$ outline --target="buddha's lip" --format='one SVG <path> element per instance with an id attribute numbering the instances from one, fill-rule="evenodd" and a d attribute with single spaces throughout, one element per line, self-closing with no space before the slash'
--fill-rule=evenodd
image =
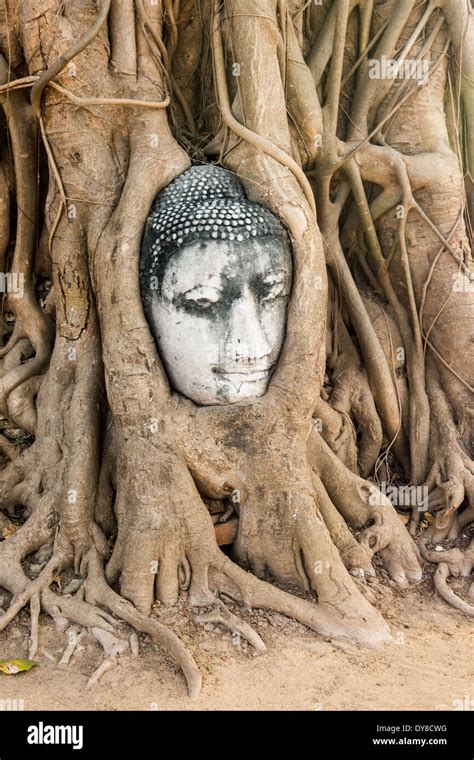
<path id="1" fill-rule="evenodd" d="M 251 365 L 236 367 L 235 366 L 229 367 L 217 367 L 213 369 L 214 373 L 222 375 L 239 375 L 243 376 L 250 381 L 252 379 L 257 380 L 267 375 L 273 368 L 274 364 L 263 367 L 256 367 Z"/>

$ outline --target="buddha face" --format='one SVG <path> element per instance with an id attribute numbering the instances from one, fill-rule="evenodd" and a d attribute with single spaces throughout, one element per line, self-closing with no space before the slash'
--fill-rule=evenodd
<path id="1" fill-rule="evenodd" d="M 241 242 L 225 240 L 194 242 L 179 249 L 167 263 L 159 289 L 153 291 L 148 317 L 172 386 L 183 395 L 201 405 L 230 404 L 261 396 L 265 393 L 280 352 L 285 332 L 286 314 L 291 284 L 292 260 L 288 244 L 278 238 L 264 237 Z"/>

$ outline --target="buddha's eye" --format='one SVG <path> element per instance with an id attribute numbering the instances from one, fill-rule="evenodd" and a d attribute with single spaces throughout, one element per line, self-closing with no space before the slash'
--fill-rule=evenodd
<path id="1" fill-rule="evenodd" d="M 276 283 L 264 283 L 264 290 L 261 299 L 262 303 L 269 303 L 276 300 L 288 296 L 288 290 L 284 282 L 278 282 Z"/>
<path id="2" fill-rule="evenodd" d="M 182 299 L 184 304 L 204 311 L 210 309 L 221 300 L 221 291 L 216 288 L 208 286 L 199 286 L 201 287 L 196 287 L 184 293 Z"/>
<path id="3" fill-rule="evenodd" d="M 212 302 L 208 299 L 203 298 L 199 298 L 197 299 L 192 299 L 194 303 L 202 308 L 207 308 L 211 306 Z"/>

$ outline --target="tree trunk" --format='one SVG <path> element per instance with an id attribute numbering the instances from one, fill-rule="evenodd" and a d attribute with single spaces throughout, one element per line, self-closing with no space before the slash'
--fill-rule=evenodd
<path id="1" fill-rule="evenodd" d="M 421 2 L 387 0 L 328 0 L 320 5 L 291 0 L 200 0 L 101 0 L 8 2 L 0 18 L 1 132 L 6 141 L 0 156 L 0 249 L 5 271 L 20 277 L 23 297 L 5 293 L 1 400 L 6 426 L 1 440 L 3 512 L 20 516 L 21 528 L 0 543 L 0 584 L 13 595 L 8 609 L 0 618 L 1 631 L 28 602 L 32 615 L 31 657 L 37 651 L 40 608 L 64 626 L 72 622 L 89 628 L 113 660 L 124 645 L 116 626 L 119 619 L 155 638 L 180 663 L 194 697 L 201 687 L 198 667 L 177 636 L 152 615 L 153 602 L 174 605 L 181 593 L 192 607 L 212 607 L 212 618 L 264 648 L 263 642 L 219 602 L 221 594 L 248 606 L 278 610 L 327 637 L 347 637 L 372 646 L 391 638 L 387 624 L 365 596 L 364 576 L 376 574 L 371 561 L 376 553 L 393 581 L 402 588 L 423 578 L 417 542 L 428 561 L 441 561 L 429 546 L 448 536 L 454 543 L 474 511 L 473 340 L 474 293 L 464 172 L 472 167 L 472 136 L 455 128 L 472 101 L 472 15 L 451 0 Z M 286 227 L 292 244 L 293 280 L 283 347 L 266 394 L 249 402 L 202 406 L 179 394 L 170 382 L 143 309 L 138 269 L 143 232 L 154 198 L 193 164 L 216 163 L 238 177 L 250 201 L 266 206 Z M 470 551 L 444 556 L 436 584 L 442 596 L 470 615 L 473 607 L 450 592 L 446 576 L 471 573 Z M 212 514 L 232 514 L 233 504 L 239 523 L 231 549 L 220 546 Z M 408 533 L 386 492 L 410 486 L 411 525 Z M 77 577 L 64 593 L 51 590 L 51 579 L 72 569 Z M 417 530 L 422 512 L 434 514 L 429 530 Z M 405 76 L 386 74 L 392 58 Z M 44 566 L 37 578 L 28 568 L 33 560 Z"/>

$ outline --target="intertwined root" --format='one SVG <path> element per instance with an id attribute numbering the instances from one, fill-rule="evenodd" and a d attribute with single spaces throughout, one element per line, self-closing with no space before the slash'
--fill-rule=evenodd
<path id="1" fill-rule="evenodd" d="M 88 687 L 94 686 L 105 672 L 116 665 L 131 645 L 120 629 L 120 621 L 124 621 L 134 629 L 148 634 L 175 659 L 183 671 L 191 698 L 196 698 L 201 688 L 201 676 L 193 657 L 181 641 L 171 630 L 140 610 L 110 587 L 106 579 L 105 566 L 109 552 L 107 540 L 98 526 L 92 522 L 88 528 L 89 548 L 83 558 L 80 570 L 82 578 L 72 580 L 62 593 L 52 590 L 51 584 L 62 571 L 72 567 L 74 560 L 73 552 L 65 553 L 60 549 L 61 541 L 54 522 L 45 520 L 53 511 L 53 501 L 44 495 L 29 519 L 11 538 L 0 543 L 1 584 L 13 594 L 10 605 L 0 618 L 0 630 L 4 629 L 29 602 L 31 614 L 31 631 L 29 656 L 34 657 L 39 649 L 39 615 L 41 609 L 51 616 L 60 630 L 68 630 L 68 642 L 60 662 L 61 667 L 67 667 L 84 629 L 88 630 L 104 648 L 104 660 L 89 679 Z M 253 576 L 234 563 L 219 550 L 215 542 L 211 517 L 200 501 L 201 514 L 209 536 L 206 546 L 207 556 L 189 551 L 189 600 L 192 605 L 211 607 L 210 611 L 199 613 L 195 622 L 215 622 L 244 638 L 260 652 L 265 651 L 265 644 L 250 626 L 228 610 L 220 599 L 221 593 L 246 606 L 270 609 L 298 620 L 319 633 L 330 638 L 352 638 L 371 646 L 390 640 L 389 630 L 380 616 L 359 593 L 347 576 L 344 583 L 344 568 L 339 578 L 341 563 L 335 551 L 326 579 L 309 574 L 318 584 L 318 604 L 291 594 Z M 49 557 L 38 576 L 32 580 L 26 575 L 21 562 L 40 548 L 45 539 L 50 544 Z M 306 567 L 310 569 L 312 552 L 319 554 L 321 549 L 310 525 L 304 549 Z M 322 523 L 318 527 L 328 536 Z M 34 530 L 42 524 L 43 531 Z"/>
<path id="2" fill-rule="evenodd" d="M 450 588 L 447 582 L 449 576 L 464 578 L 469 578 L 474 566 L 474 540 L 472 540 L 464 552 L 457 548 L 450 549 L 443 551 L 437 551 L 426 548 L 430 537 L 424 537 L 422 544 L 422 551 L 423 557 L 427 560 L 438 564 L 434 576 L 435 587 L 442 598 L 449 604 L 458 610 L 470 617 L 474 617 L 474 606 L 463 600 Z M 468 594 L 472 597 L 472 584 Z"/>
<path id="3" fill-rule="evenodd" d="M 442 429 L 435 438 L 435 461 L 425 485 L 429 491 L 429 512 L 435 515 L 432 524 L 422 535 L 420 544 L 422 553 L 425 559 L 438 565 L 434 575 L 434 583 L 439 594 L 447 603 L 470 617 L 474 616 L 474 607 L 457 596 L 447 583 L 449 576 L 464 578 L 470 578 L 474 564 L 474 543 L 473 539 L 464 551 L 458 547 L 445 550 L 441 543 L 446 539 L 457 540 L 465 528 L 474 522 L 474 465 L 465 452 L 451 419 L 447 414 L 445 407 L 441 405 L 441 412 L 444 412 Z M 444 448 L 439 439 L 444 434 Z M 433 545 L 435 549 L 428 549 L 429 544 Z M 466 501 L 468 506 L 461 508 Z"/>
<path id="4" fill-rule="evenodd" d="M 370 559 L 376 552 L 382 558 L 387 571 L 400 588 L 407 588 L 410 583 L 416 583 L 421 580 L 422 574 L 417 547 L 409 535 L 388 498 L 373 485 L 348 470 L 319 435 L 311 434 L 308 439 L 308 455 L 311 465 L 323 482 L 325 489 L 333 504 L 346 523 L 355 530 L 362 531 L 361 544 Z"/>
<path id="5" fill-rule="evenodd" d="M 117 526 L 118 532 L 113 553 L 109 560 L 110 546 L 101 528 L 92 520 L 74 523 L 61 519 L 64 508 L 64 473 L 69 472 L 69 456 L 63 456 L 51 491 L 39 488 L 46 467 L 40 455 L 48 451 L 46 437 L 36 459 L 35 478 L 14 463 L 5 476 L 22 497 L 30 487 L 35 497 L 27 498 L 31 515 L 16 533 L 0 544 L 0 584 L 13 594 L 10 606 L 0 618 L 0 630 L 7 626 L 27 603 L 31 611 L 30 657 L 39 651 L 39 610 L 47 611 L 61 631 L 73 625 L 61 663 L 64 667 L 72 656 L 81 630 L 87 629 L 104 648 L 104 660 L 89 682 L 91 688 L 107 669 L 114 667 L 130 646 L 120 630 L 120 620 L 149 635 L 175 659 L 185 675 L 191 697 L 196 697 L 201 687 L 201 676 L 192 655 L 172 631 L 148 615 L 155 595 L 173 605 L 180 587 L 188 589 L 190 605 L 211 608 L 203 617 L 221 623 L 253 644 L 261 652 L 265 645 L 255 632 L 223 606 L 219 596 L 225 595 L 246 606 L 274 610 L 302 622 L 320 634 L 330 638 L 350 638 L 371 646 L 390 640 L 388 627 L 375 609 L 362 596 L 347 573 L 317 509 L 317 492 L 313 492 L 310 481 L 292 482 L 292 498 L 288 499 L 281 479 L 266 486 L 266 499 L 259 499 L 249 491 L 245 509 L 264 509 L 252 518 L 263 525 L 267 536 L 262 564 L 281 579 L 286 577 L 275 558 L 279 553 L 291 571 L 286 579 L 316 590 L 318 604 L 287 592 L 249 573 L 230 560 L 217 546 L 213 523 L 185 463 L 177 455 L 147 461 L 148 438 L 141 433 L 130 439 L 135 454 L 143 449 L 142 461 L 148 464 L 138 485 L 126 467 L 119 467 L 114 456 L 109 475 L 116 470 L 113 487 L 100 489 L 97 502 L 101 525 Z M 52 583 L 62 571 L 72 569 L 81 577 L 73 579 L 63 591 L 52 589 Z M 41 558 L 39 574 L 33 580 L 26 574 L 23 561 L 34 553 Z M 353 540 L 346 547 L 362 560 L 373 553 Z M 284 542 L 278 543 L 278 526 L 282 520 L 288 530 Z M 120 579 L 120 595 L 109 585 Z M 251 556 L 257 556 L 251 543 L 246 546 Z M 241 524 L 246 521 L 240 506 Z M 115 505 L 109 498 L 116 491 Z M 78 563 L 77 546 L 82 547 Z"/>
<path id="6" fill-rule="evenodd" d="M 216 623 L 221 625 L 231 631 L 233 635 L 243 638 L 254 647 L 257 652 L 261 652 L 266 651 L 266 645 L 258 634 L 254 631 L 250 625 L 240 619 L 228 609 L 222 601 L 218 600 L 215 606 L 211 611 L 194 616 L 194 621 L 199 624 Z"/>
<path id="7" fill-rule="evenodd" d="M 21 567 L 22 553 L 29 553 L 27 547 L 13 546 L 5 540 L 0 546 L 2 574 L 1 582 L 13 595 L 10 607 L 0 618 L 0 630 L 4 629 L 29 601 L 31 612 L 31 631 L 29 656 L 34 657 L 38 647 L 38 622 L 40 607 L 51 616 L 59 628 L 64 630 L 72 623 L 90 630 L 104 648 L 106 658 L 99 669 L 91 678 L 90 685 L 96 682 L 105 670 L 114 665 L 118 656 L 128 648 L 115 633 L 120 620 L 124 620 L 136 629 L 147 633 L 177 660 L 185 675 L 190 695 L 194 699 L 200 691 L 201 678 L 195 662 L 180 640 L 162 624 L 140 613 L 128 602 L 117 594 L 107 585 L 103 569 L 103 559 L 95 543 L 90 549 L 84 561 L 83 571 L 86 575 L 85 580 L 73 595 L 60 595 L 49 588 L 53 574 L 71 565 L 71 559 L 54 553 L 43 572 L 34 581 L 28 578 Z M 60 664 L 67 664 L 77 643 L 77 634 L 71 636 Z M 99 529 L 94 529 L 96 539 L 103 550 Z"/>
<path id="8" fill-rule="evenodd" d="M 74 551 L 68 548 L 55 514 L 56 493 L 39 495 L 27 521 L 14 535 L 0 544 L 0 583 L 14 595 L 8 610 L 0 618 L 0 629 L 4 628 L 24 605 L 30 603 L 31 617 L 30 657 L 34 656 L 39 646 L 39 610 L 47 611 L 62 631 L 73 625 L 61 663 L 64 667 L 72 655 L 81 630 L 88 629 L 104 648 L 104 660 L 89 681 L 89 688 L 129 650 L 129 642 L 119 628 L 122 620 L 136 630 L 147 633 L 177 661 L 185 676 L 190 696 L 196 699 L 201 687 L 201 676 L 191 653 L 171 630 L 149 616 L 149 607 L 142 602 L 169 589 L 168 581 L 173 578 L 172 588 L 187 587 L 190 604 L 211 610 L 198 615 L 197 622 L 217 622 L 252 643 L 259 652 L 266 646 L 256 633 L 222 604 L 221 594 L 247 606 L 273 610 L 298 620 L 327 638 L 351 638 L 371 647 L 390 640 L 389 629 L 379 614 L 361 594 L 345 570 L 341 557 L 372 574 L 371 558 L 378 552 L 391 576 L 402 586 L 421 577 L 414 544 L 388 501 L 371 506 L 369 484 L 346 469 L 323 442 L 312 440 L 309 451 L 316 452 L 318 469 L 308 487 L 288 498 L 281 483 L 267 484 L 264 498 L 247 489 L 244 506 L 240 505 L 241 527 L 248 523 L 245 535 L 245 557 L 256 565 L 256 545 L 250 539 L 258 534 L 252 524 L 265 526 L 262 570 L 271 569 L 277 577 L 283 568 L 292 569 L 287 579 L 316 590 L 317 604 L 276 587 L 239 567 L 218 549 L 211 518 L 185 465 L 177 457 L 167 459 L 170 488 L 168 500 L 161 493 L 164 521 L 155 523 L 161 512 L 154 499 L 143 501 L 151 504 L 152 524 L 146 523 L 146 510 L 141 510 L 137 545 L 130 539 L 129 527 L 136 529 L 132 510 L 127 517 L 118 509 L 118 540 L 120 561 L 110 578 L 105 577 L 110 548 L 102 530 L 92 521 L 86 528 L 80 542 L 87 547 L 80 566 L 81 579 L 74 579 L 62 593 L 50 589 L 52 580 L 63 570 L 74 566 Z M 444 553 L 435 581 L 440 592 L 451 603 L 453 595 L 445 581 L 447 558 L 452 573 L 465 576 L 472 570 L 472 546 L 466 554 Z M 21 561 L 49 544 L 40 574 L 33 580 L 26 576 Z M 126 575 L 120 596 L 110 585 L 129 566 L 134 567 L 134 551 L 140 552 L 140 564 L 150 588 L 144 595 L 144 576 L 142 572 Z M 157 569 L 166 571 L 160 583 L 151 570 L 157 547 L 164 545 L 175 563 L 159 561 Z M 345 520 L 362 533 L 359 544 L 349 532 Z M 458 599 L 457 608 L 472 615 L 472 607 Z M 150 540 L 159 528 L 163 541 L 159 545 Z M 173 503 L 180 519 L 169 521 Z M 152 478 L 149 484 L 151 496 L 159 490 Z M 439 553 L 432 553 L 425 558 L 439 562 Z M 158 469 L 160 482 L 165 482 L 162 465 Z M 277 548 L 282 565 L 274 565 Z M 460 516 L 465 521 L 471 519 L 469 510 Z M 107 524 L 110 520 L 104 507 L 101 513 Z M 283 540 L 282 528 L 289 528 Z"/>

